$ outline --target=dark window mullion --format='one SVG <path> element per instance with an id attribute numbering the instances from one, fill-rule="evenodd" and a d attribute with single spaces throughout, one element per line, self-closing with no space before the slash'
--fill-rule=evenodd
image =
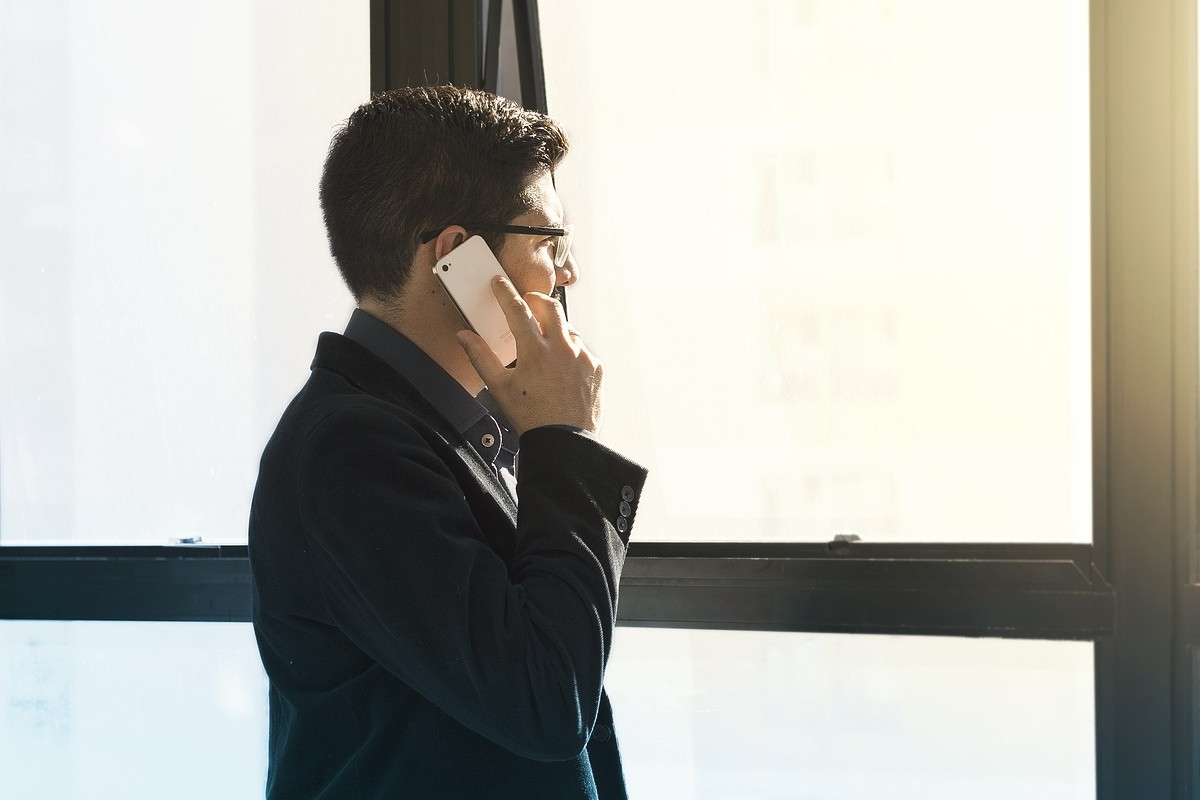
<path id="1" fill-rule="evenodd" d="M 474 0 L 372 0 L 371 11 L 371 66 L 371 91 L 376 92 L 394 88 L 448 83 L 479 87 L 483 78 L 483 22 L 480 18 L 481 4 Z"/>
<path id="2" fill-rule="evenodd" d="M 833 552 L 826 545 L 762 543 L 720 545 L 725 555 L 697 555 L 712 545 L 632 543 L 622 579 L 619 623 L 636 626 L 980 636 L 1087 640 L 1112 632 L 1112 592 L 1091 566 L 1087 546 L 1051 545 L 974 546 L 926 545 L 855 546 L 850 552 Z M 0 618 L 246 621 L 250 618 L 250 570 L 245 546 L 82 548 L 0 548 Z"/>

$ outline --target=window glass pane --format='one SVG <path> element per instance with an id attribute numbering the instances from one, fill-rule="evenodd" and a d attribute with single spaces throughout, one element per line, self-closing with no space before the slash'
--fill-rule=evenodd
<path id="1" fill-rule="evenodd" d="M 262 798 L 265 785 L 267 746 L 267 687 L 250 624 L 0 621 L 0 797 L 34 800 L 110 800 L 114 798 Z"/>
<path id="2" fill-rule="evenodd" d="M 316 193 L 321 166 L 333 127 L 369 95 L 369 3 L 220 0 L 202 5 L 130 0 L 81 3 L 0 1 L 0 234 L 6 258 L 0 276 L 0 542 L 65 540 L 159 542 L 200 535 L 206 541 L 244 541 L 248 504 L 263 444 L 304 375 L 319 331 L 343 325 L 352 304 L 328 255 Z"/>
<path id="3" fill-rule="evenodd" d="M 670 630 L 621 627 L 607 673 L 631 796 L 686 798 L 850 798 L 899 796 L 1007 798 L 1014 797 L 1093 798 L 1094 792 L 1092 645 L 1088 643 L 852 635 Z M 266 766 L 266 684 L 249 624 L 0 621 L 0 796 L 31 798 L 192 797 L 261 798 Z"/>
<path id="4" fill-rule="evenodd" d="M 653 469 L 639 512 L 638 539 L 825 539 L 856 532 L 866 541 L 1091 541 L 1090 241 L 1088 3 L 1084 0 L 960 3 L 949 0 L 755 0 L 743 3 L 560 0 L 540 8 L 549 107 L 576 141 L 557 182 L 574 221 L 582 277 L 569 298 L 573 319 L 605 362 L 609 392 L 604 437 Z"/>
<path id="5" fill-rule="evenodd" d="M 1093 650 L 1092 643 L 919 637 L 619 628 L 606 676 L 631 796 L 733 800 L 737 798 L 819 798 L 823 800 L 900 797 L 1089 800 L 1095 798 Z"/>

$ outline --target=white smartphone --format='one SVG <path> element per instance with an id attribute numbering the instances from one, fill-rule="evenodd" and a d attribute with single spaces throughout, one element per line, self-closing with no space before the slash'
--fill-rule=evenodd
<path id="1" fill-rule="evenodd" d="M 479 236 L 472 236 L 435 263 L 434 272 L 468 325 L 487 342 L 503 364 L 508 365 L 516 360 L 516 343 L 502 310 L 492 291 L 491 284 L 494 277 L 506 273 L 484 240 Z"/>

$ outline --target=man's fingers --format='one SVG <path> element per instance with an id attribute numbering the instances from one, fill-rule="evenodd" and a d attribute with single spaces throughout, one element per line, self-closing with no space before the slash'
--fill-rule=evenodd
<path id="1" fill-rule="evenodd" d="M 538 322 L 543 335 L 548 338 L 556 335 L 566 339 L 568 326 L 561 304 L 553 297 L 537 292 L 530 292 L 525 295 L 525 299 L 530 310 Z"/>
<path id="2" fill-rule="evenodd" d="M 530 334 L 539 332 L 537 321 L 526 302 L 518 293 L 510 281 L 501 276 L 496 276 L 492 282 L 492 290 L 505 316 L 509 327 L 518 340 Z"/>
<path id="3" fill-rule="evenodd" d="M 498 380 L 503 374 L 506 368 L 495 353 L 482 337 L 472 331 L 464 330 L 458 332 L 457 337 L 458 342 L 464 349 L 473 366 L 483 380 L 486 386 L 494 386 Z"/>

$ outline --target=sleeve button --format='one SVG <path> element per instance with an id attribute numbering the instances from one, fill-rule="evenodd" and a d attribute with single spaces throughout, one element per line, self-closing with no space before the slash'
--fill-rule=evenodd
<path id="1" fill-rule="evenodd" d="M 632 508 L 628 501 L 622 501 L 619 507 L 619 511 L 621 516 L 627 517 L 631 516 L 632 512 Z"/>
<path id="2" fill-rule="evenodd" d="M 627 502 L 631 502 L 634 498 L 634 492 L 631 486 L 626 485 L 622 488 L 621 493 L 622 499 Z"/>
<path id="3" fill-rule="evenodd" d="M 622 516 L 618 516 L 616 523 L 616 527 L 619 533 L 625 533 L 628 529 L 628 523 L 626 517 Z"/>

